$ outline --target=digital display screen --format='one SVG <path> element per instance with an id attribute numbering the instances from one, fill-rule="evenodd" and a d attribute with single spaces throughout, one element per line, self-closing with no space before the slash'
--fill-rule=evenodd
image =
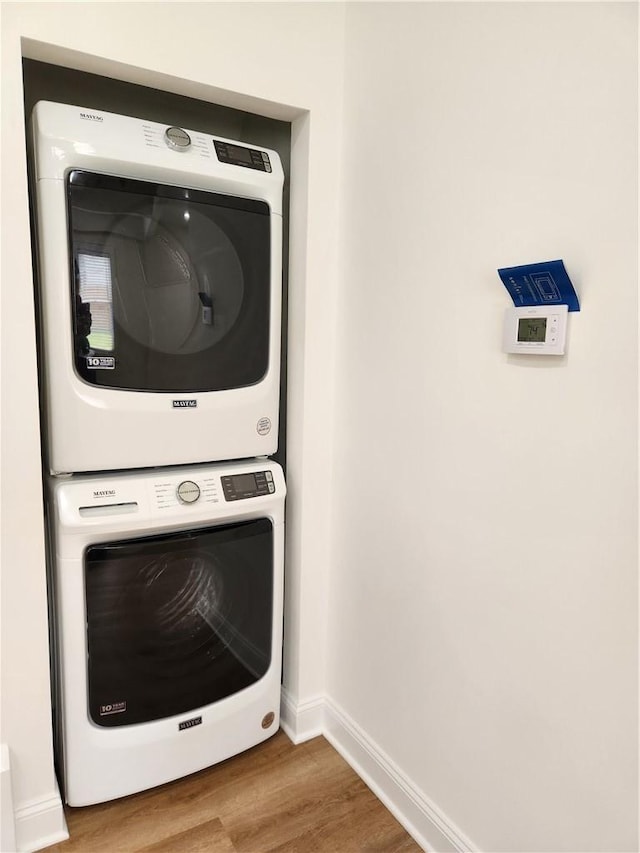
<path id="1" fill-rule="evenodd" d="M 238 161 L 243 162 L 250 164 L 251 162 L 251 155 L 249 150 L 241 147 L 231 145 L 227 145 L 228 153 L 231 159 Z"/>
<path id="2" fill-rule="evenodd" d="M 545 342 L 546 336 L 547 317 L 525 317 L 518 320 L 518 331 L 517 338 L 518 342 L 525 343 Z"/>
<path id="3" fill-rule="evenodd" d="M 252 474 L 245 474 L 241 475 L 237 475 L 232 478 L 233 484 L 238 493 L 243 493 L 249 491 L 251 492 L 256 491 L 257 487 L 255 476 Z"/>
<path id="4" fill-rule="evenodd" d="M 259 150 L 246 147 L 219 140 L 214 139 L 213 142 L 216 154 L 220 162 L 251 169 L 269 172 L 273 171 L 267 153 Z"/>

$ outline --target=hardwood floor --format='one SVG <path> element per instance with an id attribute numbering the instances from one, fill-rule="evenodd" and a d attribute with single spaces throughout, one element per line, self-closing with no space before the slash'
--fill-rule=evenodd
<path id="1" fill-rule="evenodd" d="M 266 742 L 223 763 L 164 786 L 104 804 L 65 810 L 71 839 L 47 848 L 48 853 L 231 853 L 419 853 L 421 849 L 339 755 L 322 736 L 295 747 L 282 731 Z"/>

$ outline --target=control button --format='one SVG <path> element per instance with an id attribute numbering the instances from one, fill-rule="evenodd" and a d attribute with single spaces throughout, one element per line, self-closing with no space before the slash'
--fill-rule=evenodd
<path id="1" fill-rule="evenodd" d="M 201 493 L 199 486 L 193 481 L 183 481 L 178 486 L 176 492 L 179 499 L 182 503 L 189 504 L 196 502 L 199 498 Z"/>
<path id="2" fill-rule="evenodd" d="M 265 471 L 264 474 L 265 474 L 265 478 L 268 482 L 272 482 L 273 480 L 273 475 L 271 471 Z"/>
<path id="3" fill-rule="evenodd" d="M 268 489 L 269 487 L 269 493 L 274 493 L 275 491 L 275 487 L 274 483 L 269 483 Z"/>
<path id="4" fill-rule="evenodd" d="M 188 149 L 191 145 L 191 139 L 188 133 L 179 127 L 169 127 L 165 132 L 165 140 L 168 146 L 174 150 L 183 151 Z"/>

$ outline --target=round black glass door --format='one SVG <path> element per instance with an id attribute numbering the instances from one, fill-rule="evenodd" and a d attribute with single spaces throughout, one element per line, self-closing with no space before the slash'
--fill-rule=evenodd
<path id="1" fill-rule="evenodd" d="M 99 726 L 116 726 L 150 721 L 186 712 L 216 702 L 257 682 L 268 670 L 271 659 L 273 592 L 273 528 L 269 519 L 260 519 L 243 523 L 89 547 L 85 555 L 86 614 L 88 655 L 88 703 L 91 720 Z"/>
<path id="2" fill-rule="evenodd" d="M 265 202 L 73 170 L 67 181 L 72 266 L 71 273 L 75 370 L 84 381 L 101 386 L 135 391 L 186 392 L 225 390 L 257 384 L 267 372 L 269 355 L 270 300 L 270 209 Z"/>

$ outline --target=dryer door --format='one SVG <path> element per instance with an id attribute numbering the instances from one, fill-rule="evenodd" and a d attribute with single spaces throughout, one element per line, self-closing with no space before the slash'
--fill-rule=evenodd
<path id="1" fill-rule="evenodd" d="M 271 286 L 270 209 L 265 202 L 72 170 L 67 179 L 75 371 L 84 381 L 99 386 L 136 391 L 196 392 L 240 388 L 258 383 L 268 370 Z"/>
<path id="2" fill-rule="evenodd" d="M 208 705 L 255 684 L 269 670 L 272 654 L 273 604 L 273 525 L 268 518 L 141 539 L 91 546 L 85 553 L 85 578 L 88 666 L 88 709 L 91 720 L 99 726 L 110 727 L 161 719 Z"/>

